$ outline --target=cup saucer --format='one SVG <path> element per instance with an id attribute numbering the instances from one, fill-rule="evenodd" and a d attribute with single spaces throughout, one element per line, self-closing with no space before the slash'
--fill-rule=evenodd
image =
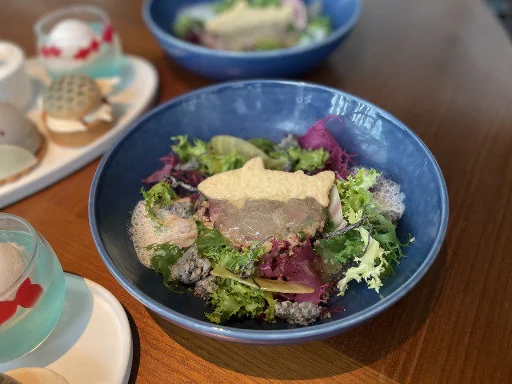
<path id="1" fill-rule="evenodd" d="M 11 370 L 28 367 L 46 367 L 61 375 L 72 384 L 91 383 L 104 384 L 127 383 L 130 376 L 133 352 L 131 331 L 127 316 L 123 308 L 114 296 L 106 289 L 94 282 L 76 275 L 65 273 L 66 291 L 66 299 L 62 315 L 53 332 L 39 348 L 27 355 L 11 362 L 0 364 L 0 372 L 4 373 Z"/>

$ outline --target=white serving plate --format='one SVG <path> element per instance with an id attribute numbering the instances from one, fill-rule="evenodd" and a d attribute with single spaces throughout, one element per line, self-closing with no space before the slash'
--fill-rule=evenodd
<path id="1" fill-rule="evenodd" d="M 25 356 L 11 362 L 0 364 L 0 372 L 5 373 L 11 370 L 23 368 L 38 367 L 48 368 L 63 376 L 71 384 L 123 384 L 128 382 L 131 371 L 133 352 L 131 329 L 124 309 L 113 295 L 107 290 L 96 283 L 76 275 L 65 273 L 66 287 L 66 299 L 62 315 L 54 330 L 43 344 L 34 351 Z"/>
<path id="2" fill-rule="evenodd" d="M 115 141 L 117 136 L 124 130 L 153 103 L 158 86 L 158 75 L 153 65 L 144 59 L 136 56 L 126 56 L 121 76 L 121 81 L 113 90 L 112 94 L 108 96 L 117 118 L 117 122 L 111 130 L 99 139 L 87 146 L 79 148 L 69 148 L 57 146 L 49 140 L 46 154 L 39 165 L 33 171 L 14 182 L 0 186 L 0 208 L 22 199 L 58 181 L 86 165 L 107 151 Z M 41 110 L 38 101 L 43 90 L 50 82 L 42 65 L 37 59 L 29 59 L 26 63 L 27 72 L 31 80 L 33 93 L 30 105 L 27 109 L 26 115 L 34 121 L 42 132 Z"/>

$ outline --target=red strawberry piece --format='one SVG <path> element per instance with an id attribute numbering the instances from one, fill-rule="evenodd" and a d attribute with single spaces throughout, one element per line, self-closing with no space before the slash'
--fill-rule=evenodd
<path id="1" fill-rule="evenodd" d="M 0 303 L 0 326 L 5 322 L 11 318 L 16 312 L 17 308 L 17 304 L 13 301 L 3 301 L 1 302 Z"/>
<path id="2" fill-rule="evenodd" d="M 43 291 L 42 287 L 38 284 L 32 284 L 30 278 L 27 278 L 20 286 L 16 294 L 15 302 L 19 305 L 25 308 L 32 308 L 39 298 L 42 295 Z"/>

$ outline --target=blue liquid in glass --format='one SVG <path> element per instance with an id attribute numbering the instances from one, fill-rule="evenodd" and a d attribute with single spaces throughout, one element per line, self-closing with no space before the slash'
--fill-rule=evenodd
<path id="1" fill-rule="evenodd" d="M 38 249 L 39 255 L 33 270 L 29 276 L 32 283 L 39 284 L 43 289 L 42 295 L 32 308 L 26 309 L 18 306 L 16 313 L 12 318 L 0 326 L 0 363 L 10 361 L 29 353 L 40 345 L 51 333 L 61 315 L 65 299 L 65 284 L 64 275 L 60 264 L 54 252 L 45 240 L 40 238 Z M 0 241 L 10 241 L 30 249 L 32 240 L 29 234 L 21 232 L 1 232 Z"/>

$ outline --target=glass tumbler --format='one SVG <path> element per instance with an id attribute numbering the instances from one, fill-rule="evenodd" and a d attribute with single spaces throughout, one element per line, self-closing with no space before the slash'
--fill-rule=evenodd
<path id="1" fill-rule="evenodd" d="M 119 76 L 122 59 L 122 51 L 120 39 L 113 29 L 109 16 L 105 11 L 98 7 L 86 5 L 80 5 L 60 9 L 44 16 L 38 20 L 34 26 L 34 31 L 36 36 L 39 59 L 44 65 L 49 75 L 53 79 L 62 75 L 80 73 L 95 78 L 111 78 Z"/>
<path id="2" fill-rule="evenodd" d="M 34 230 L 32 226 L 22 218 L 8 214 L 0 213 L 0 363 L 8 362 L 29 353 L 40 345 L 50 334 L 55 327 L 61 315 L 65 299 L 65 284 L 63 270 L 54 252 L 46 240 Z"/>

